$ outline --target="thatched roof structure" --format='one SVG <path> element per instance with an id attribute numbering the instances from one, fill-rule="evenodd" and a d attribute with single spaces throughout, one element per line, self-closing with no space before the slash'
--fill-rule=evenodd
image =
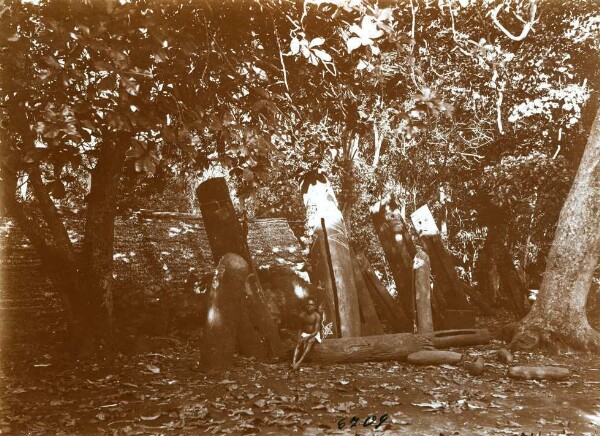
<path id="1" fill-rule="evenodd" d="M 128 217 L 118 217 L 115 222 L 114 283 L 115 310 L 126 308 L 135 310 L 142 307 L 147 311 L 149 302 L 161 305 L 174 301 L 183 293 L 190 290 L 190 272 L 193 268 L 196 277 L 210 277 L 216 268 L 213 259 L 201 216 L 192 214 L 142 211 Z M 30 301 L 39 301 L 49 309 L 58 310 L 59 304 L 40 268 L 41 262 L 26 237 L 9 218 L 0 217 L 0 288 L 5 296 L 9 294 L 26 298 Z M 258 219 L 248 223 L 248 245 L 256 267 L 262 269 L 285 266 L 295 270 L 303 261 L 300 245 L 285 219 Z M 75 244 L 79 245 L 83 231 L 83 220 L 76 214 L 68 213 L 65 217 L 70 237 Z"/>

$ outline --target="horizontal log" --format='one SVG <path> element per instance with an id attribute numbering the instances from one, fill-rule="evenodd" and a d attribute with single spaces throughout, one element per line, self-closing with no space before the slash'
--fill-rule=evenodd
<path id="1" fill-rule="evenodd" d="M 407 358 L 408 363 L 418 365 L 427 365 L 450 364 L 456 364 L 461 361 L 463 354 L 449 351 L 431 350 L 424 350 L 410 354 Z"/>
<path id="2" fill-rule="evenodd" d="M 170 212 L 154 211 L 146 209 L 141 209 L 137 212 L 141 218 L 156 219 L 178 219 L 193 220 L 202 221 L 203 219 L 201 215 L 189 213 L 175 212 Z"/>
<path id="3" fill-rule="evenodd" d="M 424 350 L 432 350 L 436 348 L 444 348 L 487 344 L 492 337 L 486 329 L 473 329 L 471 330 L 458 330 L 440 331 L 423 335 L 408 333 L 401 333 L 372 336 L 326 339 L 321 343 L 316 345 L 306 358 L 307 362 L 326 364 L 345 363 L 355 363 L 372 361 L 405 360 L 409 354 Z"/>
<path id="4" fill-rule="evenodd" d="M 567 378 L 570 374 L 569 369 L 563 367 L 545 366 L 538 367 L 528 366 L 517 366 L 509 368 L 508 373 L 509 377 L 530 380 L 528 379 L 547 380 L 561 380 Z"/>
<path id="5" fill-rule="evenodd" d="M 493 337 L 487 329 L 458 329 L 456 330 L 443 330 L 421 335 L 431 341 L 435 348 L 463 347 L 488 344 Z"/>
<path id="6" fill-rule="evenodd" d="M 386 335 L 329 339 L 323 340 L 321 344 L 317 344 L 307 357 L 308 362 L 327 364 L 344 363 L 355 363 L 371 361 L 405 360 L 409 354 L 419 351 L 432 348 L 432 342 L 421 335 L 409 333 L 399 333 Z"/>

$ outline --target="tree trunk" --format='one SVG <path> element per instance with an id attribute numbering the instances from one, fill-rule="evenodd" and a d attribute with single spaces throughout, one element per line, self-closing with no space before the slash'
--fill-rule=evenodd
<path id="1" fill-rule="evenodd" d="M 87 295 L 87 289 L 83 284 L 73 245 L 68 237 L 63 218 L 58 212 L 41 178 L 39 168 L 34 167 L 29 170 L 30 180 L 35 197 L 37 201 L 29 206 L 37 206 L 40 212 L 26 211 L 25 205 L 16 198 L 16 174 L 3 168 L 2 173 L 3 186 L 2 193 L 3 205 L 8 215 L 15 219 L 18 226 L 25 234 L 35 249 L 42 262 L 42 268 L 61 300 L 69 335 L 71 348 L 77 352 L 88 349 L 92 342 L 86 340 L 91 338 L 90 316 L 88 312 L 82 312 L 80 308 Z M 34 217 L 40 216 L 44 219 L 43 223 Z"/>
<path id="2" fill-rule="evenodd" d="M 85 289 L 76 304 L 77 315 L 81 317 L 87 325 L 91 337 L 95 339 L 106 337 L 112 330 L 113 305 L 112 286 L 113 276 L 114 226 L 118 189 L 125 161 L 126 153 L 129 147 L 129 138 L 117 134 L 113 144 L 104 143 L 99 157 L 91 176 L 91 187 L 87 202 L 87 211 L 83 244 L 82 258 L 80 263 Z"/>
<path id="3" fill-rule="evenodd" d="M 205 228 L 215 263 L 219 261 L 227 253 L 233 253 L 242 257 L 249 265 L 251 276 L 248 282 L 247 294 L 254 323 L 265 342 L 272 356 L 279 356 L 281 352 L 281 342 L 276 324 L 268 309 L 267 298 L 260 283 L 250 255 L 247 243 L 247 231 L 243 228 L 238 219 L 230 196 L 229 189 L 224 178 L 220 177 L 210 179 L 199 185 L 196 192 L 202 215 Z"/>
<path id="4" fill-rule="evenodd" d="M 333 291 L 334 302 L 339 320 L 339 336 L 344 337 L 360 336 L 361 332 L 360 313 L 349 243 L 342 215 L 338 207 L 333 190 L 324 176 L 319 175 L 319 179 L 315 179 L 311 181 L 307 178 L 303 188 L 304 203 L 307 209 L 307 226 L 315 231 L 321 228 L 322 232 L 316 232 L 316 236 L 323 240 L 321 247 L 325 248 L 325 253 L 320 258 L 327 260 Z M 317 267 L 323 268 L 322 264 Z"/>
<path id="5" fill-rule="evenodd" d="M 414 296 L 412 284 L 412 263 L 416 250 L 408 231 L 406 224 L 402 218 L 400 212 L 392 199 L 388 196 L 371 207 L 371 218 L 392 274 L 395 283 L 399 301 L 406 314 L 411 320 L 415 320 Z"/>
<path id="6" fill-rule="evenodd" d="M 600 108 L 597 113 L 574 181 L 560 214 L 554 240 L 547 258 L 547 263 L 537 300 L 528 314 L 521 322 L 511 344 L 512 349 L 530 349 L 540 346 L 545 346 L 574 349 L 586 349 L 600 352 L 600 334 L 591 328 L 587 319 L 585 308 L 594 273 L 600 254 Z"/>

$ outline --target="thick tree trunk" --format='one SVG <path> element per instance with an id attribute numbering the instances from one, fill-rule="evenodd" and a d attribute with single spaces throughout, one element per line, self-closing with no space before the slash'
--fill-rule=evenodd
<path id="1" fill-rule="evenodd" d="M 88 320 L 78 309 L 86 290 L 82 284 L 81 278 L 75 259 L 74 248 L 68 236 L 63 220 L 50 196 L 41 178 L 39 168 L 35 167 L 30 170 L 30 182 L 37 201 L 31 207 L 37 206 L 40 212 L 32 213 L 26 210 L 25 205 L 16 199 L 16 174 L 2 168 L 2 203 L 8 215 L 15 219 L 18 226 L 25 234 L 35 249 L 42 262 L 42 268 L 61 300 L 72 349 L 76 351 L 82 350 L 85 339 L 89 332 Z M 33 217 L 41 215 L 44 220 L 43 224 Z"/>
<path id="2" fill-rule="evenodd" d="M 268 309 L 267 298 L 260 283 L 250 255 L 247 243 L 247 233 L 243 228 L 238 219 L 230 196 L 229 189 L 224 178 L 220 177 L 210 179 L 199 185 L 196 192 L 202 215 L 205 228 L 215 263 L 219 261 L 227 253 L 233 253 L 242 257 L 249 265 L 251 276 L 247 286 L 247 293 L 254 324 L 267 345 L 271 356 L 279 356 L 281 352 L 281 342 L 276 324 Z"/>
<path id="3" fill-rule="evenodd" d="M 321 255 L 321 260 L 327 260 L 329 271 L 331 278 L 334 303 L 339 320 L 339 336 L 344 337 L 360 336 L 361 332 L 359 305 L 349 244 L 344 222 L 332 189 L 323 175 L 321 180 L 317 179 L 305 182 L 303 191 L 304 203 L 307 209 L 307 225 L 316 232 L 316 237 L 322 240 L 320 247 L 325 248 L 325 253 Z M 322 264 L 317 267 L 323 268 Z"/>
<path id="4" fill-rule="evenodd" d="M 112 144 L 105 142 L 91 177 L 91 188 L 88 196 L 82 258 L 80 265 L 84 282 L 85 289 L 75 305 L 78 312 L 76 315 L 84 319 L 91 335 L 96 338 L 106 337 L 112 330 L 113 305 L 112 284 L 113 279 L 114 223 L 116 212 L 118 189 L 125 161 L 126 153 L 129 147 L 129 137 L 116 134 Z"/>
<path id="5" fill-rule="evenodd" d="M 591 328 L 587 319 L 585 308 L 594 273 L 600 254 L 600 108 L 597 113 L 574 181 L 560 214 L 554 240 L 547 259 L 547 263 L 537 300 L 529 313 L 520 323 L 511 345 L 512 349 L 530 349 L 539 346 L 545 346 L 593 350 L 600 353 L 600 334 Z"/>
<path id="6" fill-rule="evenodd" d="M 399 301 L 406 314 L 411 320 L 415 320 L 414 296 L 412 284 L 412 264 L 416 251 L 415 247 L 409 234 L 408 229 L 394 201 L 389 196 L 371 206 L 371 218 L 392 274 L 395 283 Z"/>

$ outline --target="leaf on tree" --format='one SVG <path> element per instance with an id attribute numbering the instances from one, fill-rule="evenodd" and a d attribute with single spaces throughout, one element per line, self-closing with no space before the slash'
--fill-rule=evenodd
<path id="1" fill-rule="evenodd" d="M 309 48 L 311 48 L 322 45 L 325 41 L 324 38 L 318 37 L 313 39 L 312 39 L 309 45 Z"/>
<path id="2" fill-rule="evenodd" d="M 296 55 L 299 52 L 300 48 L 300 41 L 295 37 L 291 40 L 290 47 L 290 52 L 292 55 Z"/>

